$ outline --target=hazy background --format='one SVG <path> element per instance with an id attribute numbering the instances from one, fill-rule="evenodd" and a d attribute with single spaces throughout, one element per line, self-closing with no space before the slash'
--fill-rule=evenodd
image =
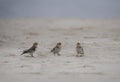
<path id="1" fill-rule="evenodd" d="M 0 18 L 13 17 L 32 17 L 49 18 L 56 18 L 73 17 L 78 18 L 76 17 L 85 18 L 103 18 L 116 17 L 120 16 L 120 0 L 0 0 Z"/>

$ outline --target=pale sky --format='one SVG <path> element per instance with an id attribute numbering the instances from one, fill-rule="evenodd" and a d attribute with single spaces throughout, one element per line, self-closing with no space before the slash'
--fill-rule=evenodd
<path id="1" fill-rule="evenodd" d="M 49 18 L 61 18 L 67 17 L 72 18 L 70 17 L 81 18 L 98 18 L 115 17 L 120 17 L 120 0 L 0 0 L 0 18 L 6 17 L 5 18 L 9 17 L 13 18 L 14 17 L 32 17 Z"/>

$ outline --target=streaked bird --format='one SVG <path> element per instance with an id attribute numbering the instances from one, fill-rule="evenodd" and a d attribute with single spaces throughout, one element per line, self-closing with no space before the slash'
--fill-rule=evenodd
<path id="1" fill-rule="evenodd" d="M 57 43 L 56 46 L 50 51 L 55 55 L 56 53 L 59 57 L 60 55 L 60 53 L 59 53 L 61 50 L 62 47 L 61 44 L 62 46 L 61 42 Z"/>
<path id="2" fill-rule="evenodd" d="M 76 49 L 77 55 L 75 56 L 80 57 L 84 56 L 84 52 L 83 48 L 80 44 L 79 41 L 76 45 Z"/>
<path id="3" fill-rule="evenodd" d="M 33 54 L 36 50 L 38 43 L 36 42 L 34 43 L 33 43 L 32 47 L 23 51 L 21 55 L 28 53 L 32 56 L 30 57 L 34 57 Z"/>

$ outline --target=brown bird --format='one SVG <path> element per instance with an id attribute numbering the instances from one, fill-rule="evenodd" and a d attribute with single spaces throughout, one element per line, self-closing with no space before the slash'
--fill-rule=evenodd
<path id="1" fill-rule="evenodd" d="M 84 56 L 84 51 L 82 47 L 79 42 L 76 44 L 76 49 L 77 55 L 76 56 L 80 57 Z"/>
<path id="2" fill-rule="evenodd" d="M 60 53 L 58 52 L 60 52 L 62 47 L 60 46 L 62 45 L 60 41 L 59 43 L 57 43 L 55 47 L 50 51 L 53 52 L 54 56 L 56 53 L 59 57 L 60 55 Z"/>
<path id="3" fill-rule="evenodd" d="M 34 57 L 33 54 L 36 50 L 38 43 L 36 42 L 34 43 L 33 43 L 32 47 L 23 51 L 23 53 L 21 55 L 28 53 L 32 56 L 30 57 Z"/>

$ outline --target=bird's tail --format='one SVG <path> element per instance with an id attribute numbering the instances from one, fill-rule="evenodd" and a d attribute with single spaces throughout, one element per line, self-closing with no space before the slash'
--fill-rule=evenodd
<path id="1" fill-rule="evenodd" d="M 55 47 L 50 51 L 53 52 L 54 52 L 55 48 Z"/>
<path id="2" fill-rule="evenodd" d="M 28 52 L 25 50 L 24 50 L 21 55 L 25 54 L 26 53 Z"/>
<path id="3" fill-rule="evenodd" d="M 53 48 L 52 50 L 49 52 L 53 52 Z"/>
<path id="4" fill-rule="evenodd" d="M 21 54 L 19 55 L 21 55 L 25 54 L 23 53 Z"/>

